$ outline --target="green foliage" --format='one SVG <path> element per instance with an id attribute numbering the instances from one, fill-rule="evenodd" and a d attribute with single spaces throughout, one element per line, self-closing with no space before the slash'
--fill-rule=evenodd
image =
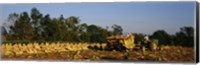
<path id="1" fill-rule="evenodd" d="M 105 42 L 107 40 L 105 40 L 108 35 L 108 33 L 107 29 L 105 29 L 95 25 L 90 25 L 87 27 L 87 31 L 88 35 L 91 35 L 89 37 L 91 42 L 97 42 L 97 41 L 101 42 Z"/>
<path id="2" fill-rule="evenodd" d="M 158 43 L 161 44 L 166 44 L 164 45 L 169 44 L 170 44 L 172 39 L 170 35 L 166 32 L 163 30 L 159 30 L 155 31 L 151 37 L 154 39 L 158 39 L 159 40 Z"/>
<path id="3" fill-rule="evenodd" d="M 137 43 L 141 42 L 144 38 L 144 34 L 140 33 L 133 33 L 133 34 L 135 37 L 135 43 Z"/>
<path id="4" fill-rule="evenodd" d="M 155 31 L 151 37 L 151 38 L 158 39 L 159 44 L 170 45 L 179 45 L 191 47 L 194 47 L 194 31 L 193 27 L 181 27 L 179 32 L 175 32 L 177 33 L 174 35 L 170 35 L 166 32 L 163 30 L 161 30 Z"/>
<path id="5" fill-rule="evenodd" d="M 11 25 L 9 25 L 10 32 L 8 34 L 6 38 L 7 42 L 11 42 L 15 43 L 14 41 L 18 41 L 16 43 L 20 40 L 30 41 L 54 41 L 73 42 L 103 42 L 107 41 L 105 40 L 107 36 L 115 34 L 122 34 L 122 30 L 121 26 L 117 25 L 116 24 L 112 26 L 113 30 L 114 31 L 108 31 L 106 27 L 106 29 L 96 25 L 88 25 L 85 23 L 80 24 L 80 20 L 79 17 L 73 16 L 71 16 L 66 18 L 62 15 L 61 14 L 59 18 L 51 18 L 49 14 L 43 15 L 37 8 L 33 8 L 31 9 L 30 18 L 28 12 L 24 12 L 20 14 L 14 13 L 10 14 L 8 20 L 15 24 Z"/>
<path id="6" fill-rule="evenodd" d="M 180 28 L 180 31 L 176 33 L 175 41 L 176 40 L 175 42 L 179 44 L 179 45 L 190 46 L 191 47 L 192 46 L 193 48 L 194 44 L 194 31 L 193 27 L 184 27 Z"/>
<path id="7" fill-rule="evenodd" d="M 116 35 L 122 35 L 123 31 L 122 27 L 118 25 L 115 24 L 112 26 L 113 30 L 113 34 Z"/>
<path id="8" fill-rule="evenodd" d="M 11 34 L 13 39 L 20 40 L 31 40 L 33 38 L 34 34 L 33 31 L 34 33 L 34 29 L 31 25 L 29 16 L 27 12 L 24 12 L 19 15 L 21 16 L 16 16 L 16 14 L 11 14 L 10 18 L 19 18 L 15 20 L 14 25 L 11 25 L 10 28 L 10 34 Z"/>

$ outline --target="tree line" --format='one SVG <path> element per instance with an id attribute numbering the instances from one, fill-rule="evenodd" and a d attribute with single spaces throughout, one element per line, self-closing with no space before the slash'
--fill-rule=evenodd
<path id="1" fill-rule="evenodd" d="M 96 25 L 93 24 L 89 25 L 85 23 L 80 23 L 80 21 L 79 17 L 73 16 L 71 16 L 66 18 L 65 19 L 63 15 L 59 15 L 61 16 L 57 18 L 51 18 L 49 14 L 43 15 L 37 8 L 33 8 L 32 7 L 31 12 L 29 15 L 27 12 L 23 12 L 19 14 L 17 13 L 13 13 L 9 14 L 8 21 L 11 23 L 7 26 L 3 26 L 6 27 L 10 30 L 9 31 L 8 33 L 5 37 L 7 38 L 3 41 L 14 41 L 18 40 L 23 41 L 53 41 L 72 42 L 100 42 L 98 43 L 106 42 L 106 37 L 113 35 L 122 35 L 123 33 L 123 29 L 120 25 L 114 24 L 110 27 L 113 30 L 108 30 L 109 27 L 104 28 L 100 26 Z M 194 40 L 194 31 L 193 27 L 183 27 L 179 29 L 181 30 L 180 31 L 173 35 L 168 34 L 167 32 L 163 30 L 159 30 L 155 31 L 152 35 L 149 35 L 151 39 L 157 39 L 159 40 L 159 44 L 169 44 L 178 45 L 193 46 Z M 136 43 L 142 40 L 145 34 L 139 33 L 132 33 L 135 37 L 135 39 Z"/>
<path id="2" fill-rule="evenodd" d="M 13 13 L 9 14 L 8 20 L 11 24 L 8 25 L 9 30 L 10 28 L 8 35 L 6 36 L 6 40 L 9 41 L 19 40 L 34 41 L 59 41 L 78 42 L 105 42 L 106 37 L 112 35 L 121 35 L 123 31 L 122 27 L 119 25 L 115 24 L 110 27 L 114 30 L 108 30 L 108 27 L 104 28 L 93 24 L 89 25 L 85 23 L 82 23 L 81 25 L 79 17 L 73 16 L 67 17 L 69 18 L 64 18 L 63 14 L 62 16 L 61 14 L 60 17 L 56 18 L 51 18 L 49 14 L 43 15 L 37 8 L 33 8 L 32 7 L 31 12 L 29 15 L 27 12 L 23 12 L 19 14 L 17 13 Z"/>
<path id="3" fill-rule="evenodd" d="M 185 27 L 181 27 L 179 32 L 177 32 L 174 34 L 169 34 L 164 30 L 159 30 L 155 31 L 152 35 L 147 35 L 151 38 L 149 39 L 157 39 L 159 44 L 162 45 L 179 45 L 183 46 L 194 47 L 194 31 L 193 27 L 189 26 L 183 26 Z M 146 34 L 137 33 L 133 33 L 135 36 L 135 40 L 137 44 L 139 41 L 142 41 L 145 35 Z"/>

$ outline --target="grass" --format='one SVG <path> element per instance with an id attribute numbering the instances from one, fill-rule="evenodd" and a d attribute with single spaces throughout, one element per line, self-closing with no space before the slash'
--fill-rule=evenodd
<path id="1" fill-rule="evenodd" d="M 36 43 L 28 44 L 24 45 L 23 43 L 13 44 L 3 44 L 1 45 L 2 57 L 4 59 L 14 59 L 18 60 L 20 59 L 25 60 L 29 59 L 30 60 L 59 60 L 63 61 L 70 60 L 76 60 L 76 61 L 80 60 L 85 61 L 85 60 L 98 61 L 120 60 L 129 60 L 136 61 L 134 60 L 155 61 L 176 62 L 194 62 L 194 49 L 189 47 L 177 46 L 163 46 L 163 49 L 161 50 L 150 51 L 150 50 L 145 51 L 145 53 L 140 50 L 132 50 L 120 52 L 121 51 L 111 51 L 101 50 L 103 51 L 97 50 L 93 50 L 86 48 L 90 45 L 91 46 L 97 45 L 95 46 L 100 46 L 100 44 L 96 43 L 91 44 L 89 43 L 79 43 L 75 44 L 71 43 L 64 43 L 59 42 L 55 43 L 48 43 L 50 42 L 42 43 L 41 44 L 34 42 Z M 105 44 L 102 45 L 105 46 Z"/>

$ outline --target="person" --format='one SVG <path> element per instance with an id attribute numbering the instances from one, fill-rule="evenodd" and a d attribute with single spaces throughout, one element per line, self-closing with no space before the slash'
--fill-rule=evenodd
<path id="1" fill-rule="evenodd" d="M 145 34 L 143 41 L 142 39 L 142 43 L 140 44 L 145 45 L 150 41 L 148 36 L 146 35 Z"/>
<path id="2" fill-rule="evenodd" d="M 145 51 L 145 48 L 149 47 L 148 46 L 149 41 L 150 43 L 149 36 L 145 35 L 144 38 L 141 43 L 142 49 L 142 51 Z"/>
<path id="3" fill-rule="evenodd" d="M 149 36 L 145 35 L 144 37 L 144 41 L 149 41 Z"/>

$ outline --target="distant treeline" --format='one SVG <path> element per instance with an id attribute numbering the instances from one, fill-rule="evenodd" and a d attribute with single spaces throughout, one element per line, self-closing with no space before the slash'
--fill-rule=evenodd
<path id="1" fill-rule="evenodd" d="M 37 8 L 33 8 L 32 7 L 31 12 L 29 15 L 27 12 L 23 12 L 19 14 L 17 13 L 11 13 L 8 18 L 7 26 L 4 26 L 3 28 L 7 27 L 9 30 L 10 31 L 6 34 L 4 34 L 2 35 L 6 38 L 2 41 L 4 42 L 25 41 L 51 41 L 70 42 L 100 42 L 98 43 L 106 42 L 106 38 L 107 36 L 116 35 L 122 35 L 123 30 L 121 26 L 116 24 L 113 24 L 110 28 L 113 30 L 108 30 L 109 27 L 108 26 L 104 28 L 100 26 L 92 24 L 93 25 L 89 25 L 85 23 L 82 23 L 81 25 L 79 17 L 73 16 L 67 17 L 69 18 L 64 18 L 63 15 L 59 15 L 61 16 L 57 18 L 51 18 L 49 14 L 43 15 Z M 169 44 L 178 45 L 193 46 L 194 40 L 194 33 L 193 27 L 182 27 L 181 30 L 174 35 L 170 35 L 166 32 L 164 30 L 160 30 L 156 31 L 151 35 L 149 35 L 151 39 L 157 39 L 159 40 L 159 44 Z M 132 33 L 134 34 L 136 38 L 135 39 L 136 43 L 142 40 L 145 34 Z"/>
<path id="2" fill-rule="evenodd" d="M 177 33 L 172 35 L 168 34 L 165 30 L 159 30 L 155 31 L 152 35 L 149 35 L 150 39 L 156 39 L 158 40 L 158 44 L 165 45 L 179 45 L 191 47 L 194 47 L 194 31 L 193 27 L 189 27 L 185 26 L 186 27 L 181 27 L 179 32 L 175 32 Z M 135 39 L 136 43 L 137 43 L 143 40 L 143 39 L 145 35 L 143 34 L 134 33 L 135 37 Z"/>

